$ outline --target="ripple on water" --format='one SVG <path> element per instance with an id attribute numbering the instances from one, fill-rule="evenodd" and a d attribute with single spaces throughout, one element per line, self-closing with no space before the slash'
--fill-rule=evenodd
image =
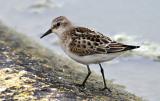
<path id="1" fill-rule="evenodd" d="M 138 49 L 132 51 L 134 55 L 141 56 L 145 58 L 152 59 L 150 60 L 156 61 L 160 61 L 160 44 L 155 43 L 153 42 L 145 41 L 142 43 L 138 42 L 138 40 L 136 40 L 136 36 L 129 36 L 125 34 L 118 34 L 114 36 L 114 39 L 117 41 L 125 43 L 130 43 L 136 45 L 138 45 L 142 46 Z"/>

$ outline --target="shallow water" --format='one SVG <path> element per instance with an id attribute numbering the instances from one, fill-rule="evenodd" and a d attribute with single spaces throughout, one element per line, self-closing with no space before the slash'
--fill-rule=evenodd
<path id="1" fill-rule="evenodd" d="M 51 35 L 42 40 L 39 39 L 39 36 L 49 28 L 52 19 L 60 15 L 64 15 L 70 18 L 75 24 L 95 28 L 99 31 L 105 33 L 110 36 L 116 40 L 131 44 L 141 45 L 141 48 L 131 53 L 129 53 L 108 63 L 103 63 L 105 71 L 106 77 L 109 79 L 114 80 L 115 83 L 119 83 L 125 85 L 127 90 L 131 91 L 137 95 L 141 96 L 148 100 L 152 101 L 156 101 L 160 99 L 160 68 L 160 50 L 159 29 L 160 23 L 159 16 L 160 18 L 159 6 L 160 0 L 136 0 L 132 1 L 122 0 L 115 1 L 117 0 L 108 1 L 110 0 L 102 0 L 99 2 L 91 0 L 29 0 L 25 0 L 21 1 L 17 0 L 0 0 L 0 19 L 2 19 L 4 23 L 6 23 L 20 32 L 25 33 L 32 38 L 33 38 L 51 49 L 55 50 L 59 49 L 58 54 L 64 54 L 61 49 L 56 45 L 57 39 L 56 35 Z M 96 65 L 91 65 L 95 71 L 99 73 L 99 67 Z"/>

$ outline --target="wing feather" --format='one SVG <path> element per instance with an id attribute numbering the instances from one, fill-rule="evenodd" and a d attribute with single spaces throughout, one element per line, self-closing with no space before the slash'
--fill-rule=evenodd
<path id="1" fill-rule="evenodd" d="M 112 42 L 107 46 L 111 47 L 107 50 L 107 53 L 114 53 L 121 52 L 134 49 L 137 48 L 139 48 L 139 46 L 125 45 L 124 44 L 113 41 L 114 42 Z"/>
<path id="2" fill-rule="evenodd" d="M 78 27 L 74 29 L 75 30 L 70 31 L 71 37 L 72 35 L 71 41 L 69 45 L 70 48 L 69 48 L 71 52 L 77 55 L 82 56 L 97 54 L 102 54 L 113 53 L 120 52 L 133 49 L 136 47 L 132 47 L 128 45 L 124 45 L 124 44 L 113 41 L 108 37 L 98 32 L 93 31 L 89 29 L 82 27 Z"/>

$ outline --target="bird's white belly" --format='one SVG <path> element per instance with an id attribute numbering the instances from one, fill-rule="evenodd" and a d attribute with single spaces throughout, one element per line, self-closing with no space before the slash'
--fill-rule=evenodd
<path id="1" fill-rule="evenodd" d="M 94 64 L 103 62 L 111 60 L 122 54 L 122 53 L 107 54 L 98 54 L 83 56 L 79 56 L 74 54 L 69 51 L 65 51 L 66 54 L 74 60 L 80 63 L 85 64 Z"/>

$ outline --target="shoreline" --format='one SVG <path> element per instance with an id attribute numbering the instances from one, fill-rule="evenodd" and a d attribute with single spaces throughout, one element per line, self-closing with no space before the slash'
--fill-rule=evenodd
<path id="1" fill-rule="evenodd" d="M 97 101 L 95 100 L 108 101 L 114 101 L 118 100 L 125 101 L 142 101 L 142 98 L 128 92 L 124 90 L 123 86 L 115 84 L 108 80 L 107 81 L 108 86 L 112 89 L 112 94 L 107 91 L 100 91 L 99 88 L 103 87 L 103 83 L 100 76 L 94 73 L 91 76 L 88 80 L 86 84 L 86 88 L 83 89 L 75 85 L 82 82 L 87 73 L 86 68 L 57 54 L 50 50 L 45 48 L 36 42 L 22 34 L 17 32 L 12 29 L 7 27 L 0 22 L 0 79 L 0 99 L 5 100 L 59 100 L 63 100 L 67 101 L 72 100 L 79 100 L 77 101 L 86 100 L 90 100 Z"/>

